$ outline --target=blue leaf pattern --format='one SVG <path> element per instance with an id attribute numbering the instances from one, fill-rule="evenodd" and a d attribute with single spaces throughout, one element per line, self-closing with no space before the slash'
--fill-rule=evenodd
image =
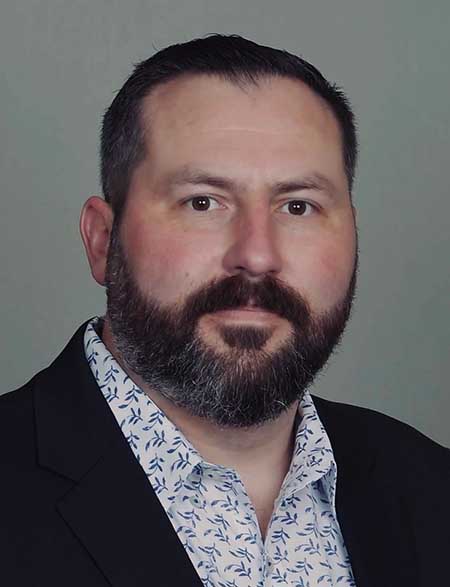
<path id="1" fill-rule="evenodd" d="M 336 585 L 355 587 L 351 565 L 336 516 L 335 501 L 337 470 L 331 446 L 310 395 L 306 393 L 299 407 L 301 414 L 291 466 L 274 505 L 274 510 L 264 541 L 261 535 L 253 506 L 242 482 L 236 472 L 204 461 L 197 451 L 165 415 L 127 375 L 106 348 L 94 329 L 98 317 L 88 324 L 85 335 L 85 355 L 93 374 L 137 460 L 144 471 L 205 587 L 270 587 L 274 586 L 309 587 Z"/>

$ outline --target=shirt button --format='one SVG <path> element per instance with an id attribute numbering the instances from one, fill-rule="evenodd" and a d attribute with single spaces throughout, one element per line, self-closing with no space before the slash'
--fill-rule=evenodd
<path id="1" fill-rule="evenodd" d="M 191 498 L 190 496 L 190 501 L 191 505 L 197 508 L 201 507 L 202 505 L 202 503 L 200 499 L 196 496 L 192 496 Z"/>
<path id="2" fill-rule="evenodd" d="M 193 469 L 191 475 L 192 478 L 197 479 L 201 479 L 203 473 L 202 469 L 200 465 L 196 465 Z"/>
<path id="3" fill-rule="evenodd" d="M 192 484 L 197 485 L 201 483 L 202 479 L 202 478 L 201 474 L 196 473 L 192 473 L 190 477 L 190 482 L 191 480 Z"/>

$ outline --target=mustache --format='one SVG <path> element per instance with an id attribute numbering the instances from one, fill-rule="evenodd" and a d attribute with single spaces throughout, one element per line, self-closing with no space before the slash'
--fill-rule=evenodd
<path id="1" fill-rule="evenodd" d="M 188 320 L 198 320 L 202 315 L 225 310 L 237 309 L 244 306 L 253 305 L 261 309 L 275 314 L 287 320 L 298 327 L 304 327 L 311 317 L 311 311 L 308 303 L 299 293 L 276 278 L 268 275 L 258 282 L 250 281 L 241 274 L 219 280 L 215 280 L 207 286 L 189 295 L 185 301 L 183 313 Z"/>

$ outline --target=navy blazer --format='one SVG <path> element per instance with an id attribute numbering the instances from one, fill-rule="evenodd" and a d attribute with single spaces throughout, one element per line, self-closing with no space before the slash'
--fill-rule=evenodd
<path id="1" fill-rule="evenodd" d="M 8 587 L 203 587 L 201 582 L 160 503 L 132 452 L 93 377 L 84 355 L 83 341 L 84 323 L 54 363 L 20 389 L 0 397 L 0 584 Z M 314 402 L 331 441 L 338 467 L 336 504 L 339 522 L 350 557 L 357 587 L 430 587 L 450 585 L 450 452 L 405 424 L 370 410 L 332 402 L 315 397 Z"/>

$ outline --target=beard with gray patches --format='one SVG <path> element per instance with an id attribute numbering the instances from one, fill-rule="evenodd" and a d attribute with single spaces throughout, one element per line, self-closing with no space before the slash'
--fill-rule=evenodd
<path id="1" fill-rule="evenodd" d="M 308 304 L 297 291 L 268 275 L 258 282 L 250 282 L 241 274 L 227 277 L 202 287 L 187 296 L 182 308 L 162 306 L 154 299 L 142 295 L 131 272 L 115 226 L 111 239 L 108 257 L 106 281 L 107 297 L 107 311 L 115 344 L 124 363 L 152 389 L 193 415 L 204 418 L 222 427 L 237 428 L 256 426 L 275 419 L 301 397 L 325 364 L 340 340 L 350 315 L 355 290 L 357 261 L 350 284 L 343 301 L 326 313 L 318 317 L 313 316 Z M 204 342 L 198 330 L 199 319 L 206 314 L 222 310 L 239 308 L 249 304 L 250 299 L 261 309 L 273 312 L 289 321 L 292 331 L 276 351 L 267 352 L 263 348 L 271 334 L 271 329 L 255 325 L 222 325 L 218 331 L 227 346 L 226 352 L 220 352 Z"/>

